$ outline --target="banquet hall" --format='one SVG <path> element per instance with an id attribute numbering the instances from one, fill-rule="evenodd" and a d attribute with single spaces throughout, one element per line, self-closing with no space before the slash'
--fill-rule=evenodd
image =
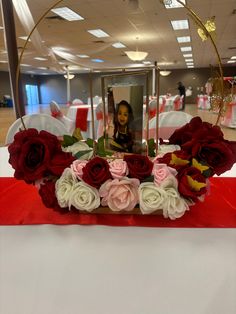
<path id="1" fill-rule="evenodd" d="M 236 0 L 79 0 L 1 0 L 0 37 L 0 154 L 0 299 L 0 314 L 36 313 L 131 314 L 147 313 L 180 314 L 184 313 L 203 314 L 219 313 L 236 314 L 236 207 L 235 198 L 236 164 L 220 174 L 214 172 L 209 180 L 204 200 L 188 208 L 184 216 L 174 220 L 155 214 L 107 212 L 59 211 L 45 206 L 36 187 L 41 184 L 35 180 L 32 185 L 17 179 L 10 147 L 18 131 L 33 128 L 50 132 L 60 138 L 65 135 L 71 138 L 79 135 L 81 142 L 92 143 L 89 149 L 96 155 L 99 139 L 103 138 L 105 150 L 109 147 L 105 139 L 109 134 L 109 126 L 114 133 L 114 116 L 119 103 L 125 99 L 133 107 L 131 129 L 134 133 L 135 143 L 140 158 L 149 156 L 150 139 L 157 145 L 168 140 L 175 130 L 197 117 L 204 122 L 219 126 L 224 145 L 236 141 L 236 13 Z M 178 89 L 179 81 L 184 85 L 185 95 L 181 96 Z M 165 125 L 164 116 L 173 119 Z M 113 107 L 108 102 L 112 91 Z"/>

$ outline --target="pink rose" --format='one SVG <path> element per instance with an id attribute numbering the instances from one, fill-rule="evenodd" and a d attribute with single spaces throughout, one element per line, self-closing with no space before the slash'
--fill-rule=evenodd
<path id="1" fill-rule="evenodd" d="M 110 162 L 109 161 L 110 172 L 113 178 L 116 179 L 121 179 L 123 177 L 128 175 L 128 167 L 126 161 L 125 161 L 121 159 L 116 159 Z"/>
<path id="2" fill-rule="evenodd" d="M 152 173 L 154 176 L 154 181 L 157 186 L 159 186 L 164 180 L 170 176 L 176 176 L 177 172 L 174 168 L 169 167 L 165 164 L 154 163 L 154 164 L 153 168 Z"/>
<path id="3" fill-rule="evenodd" d="M 102 206 L 107 206 L 113 211 L 132 211 L 135 206 L 138 202 L 138 187 L 140 183 L 138 179 L 130 179 L 126 177 L 122 179 L 107 180 L 101 187 L 99 191 L 100 197 L 103 197 L 101 202 Z"/>
<path id="4" fill-rule="evenodd" d="M 71 167 L 71 169 L 77 177 L 78 178 L 81 180 L 83 173 L 82 168 L 86 165 L 88 161 L 86 160 L 80 160 L 78 159 L 76 160 L 72 163 L 70 167 Z"/>

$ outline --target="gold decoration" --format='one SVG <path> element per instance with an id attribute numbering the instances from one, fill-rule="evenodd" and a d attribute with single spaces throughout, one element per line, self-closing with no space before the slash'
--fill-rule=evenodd
<path id="1" fill-rule="evenodd" d="M 190 162 L 187 160 L 185 160 L 178 157 L 173 153 L 171 155 L 171 159 L 170 164 L 180 166 L 184 166 L 188 164 Z"/>
<path id="2" fill-rule="evenodd" d="M 209 169 L 209 167 L 205 165 L 203 165 L 200 163 L 199 163 L 194 157 L 192 161 L 192 165 L 195 169 L 196 168 L 202 172 L 200 173 L 202 173 L 207 170 Z"/>
<path id="3" fill-rule="evenodd" d="M 202 41 L 206 41 L 208 37 L 207 36 L 203 29 L 199 28 L 198 27 L 197 33 L 198 31 L 198 34 L 202 40 Z"/>
<path id="4" fill-rule="evenodd" d="M 193 179 L 191 176 L 187 176 L 187 179 L 188 183 L 192 190 L 196 191 L 200 191 L 202 187 L 203 188 L 206 187 L 206 183 L 201 182 L 197 182 L 199 181 Z"/>

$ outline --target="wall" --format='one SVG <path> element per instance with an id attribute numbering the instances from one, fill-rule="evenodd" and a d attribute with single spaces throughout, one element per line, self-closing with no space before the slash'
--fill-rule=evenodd
<path id="1" fill-rule="evenodd" d="M 173 70 L 169 76 L 165 77 L 161 77 L 160 94 L 165 94 L 169 92 L 172 94 L 178 94 L 177 85 L 177 81 L 182 81 L 186 88 L 191 85 L 193 89 L 193 96 L 187 98 L 187 103 L 195 103 L 197 95 L 200 87 L 204 87 L 207 80 L 210 76 L 210 68 L 202 68 L 200 69 L 185 69 Z M 26 75 L 22 75 L 22 84 L 37 84 L 39 87 L 39 98 L 41 104 L 49 104 L 51 100 L 54 100 L 60 104 L 65 104 L 67 101 L 67 83 L 63 75 L 52 75 L 48 76 Z M 74 79 L 70 80 L 71 88 L 71 100 L 79 98 L 86 103 L 90 94 L 89 91 L 90 82 L 89 78 L 90 74 L 76 74 Z M 119 82 L 130 84 L 130 83 L 141 84 L 145 84 L 143 76 L 126 76 L 121 78 L 117 77 L 107 81 L 110 84 L 121 83 Z M 9 77 L 8 72 L 0 72 L 0 98 L 1 100 L 4 94 L 11 94 Z M 92 73 L 93 81 L 93 95 L 101 95 L 101 77 L 104 73 Z M 236 67 L 224 67 L 224 76 L 236 76 Z M 151 77 L 150 75 L 149 84 L 149 90 L 151 95 Z M 23 88 L 24 102 L 26 105 L 26 96 Z M 105 73 L 109 74 L 113 73 Z"/>

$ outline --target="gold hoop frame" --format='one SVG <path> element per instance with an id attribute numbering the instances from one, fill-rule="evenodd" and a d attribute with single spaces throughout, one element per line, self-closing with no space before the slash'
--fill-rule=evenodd
<path id="1" fill-rule="evenodd" d="M 224 105 L 223 101 L 224 95 L 224 85 L 223 72 L 221 60 L 216 44 L 213 38 L 210 33 L 205 26 L 201 19 L 190 7 L 185 4 L 180 0 L 175 0 L 180 4 L 189 12 L 190 16 L 194 21 L 197 25 L 201 27 L 210 39 L 211 42 L 216 54 L 219 68 L 220 76 L 220 93 L 219 112 L 217 117 L 216 126 L 218 123 L 223 111 Z M 18 63 L 16 73 L 16 86 L 19 87 L 20 66 L 25 50 L 30 39 L 32 34 L 36 28 L 44 18 L 50 11 L 64 0 L 57 1 L 44 12 L 37 21 L 35 25 L 32 29 L 27 38 L 21 52 Z M 157 108 L 158 110 L 159 104 L 159 90 L 160 84 L 159 71 L 156 77 L 156 88 L 158 93 L 157 95 Z M 16 105 L 18 112 L 20 112 L 19 103 L 19 90 L 17 87 L 16 92 Z M 20 117 L 24 129 L 26 129 L 24 122 L 21 116 Z M 159 109 L 156 114 L 157 122 L 158 127 L 158 117 Z M 90 83 L 90 92 L 92 97 L 92 86 Z M 165 0 L 160 0 L 160 3 L 165 4 Z M 94 116 L 93 119 L 93 136 L 94 134 Z M 92 114 L 93 112 L 93 104 L 91 100 Z M 158 140 L 158 129 L 156 133 Z M 157 74 L 157 69 L 155 66 L 155 70 Z"/>

